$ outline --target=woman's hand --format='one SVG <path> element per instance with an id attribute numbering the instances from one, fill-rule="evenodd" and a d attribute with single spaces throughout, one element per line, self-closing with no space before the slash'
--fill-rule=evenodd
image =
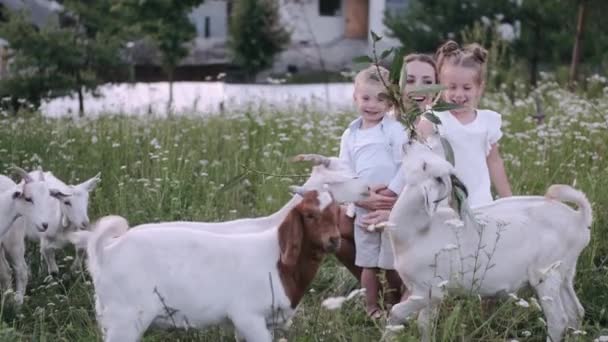
<path id="1" fill-rule="evenodd" d="M 363 228 L 367 228 L 369 225 L 373 224 L 377 224 L 388 221 L 390 213 L 390 210 L 376 210 L 363 216 L 361 223 L 363 227 Z"/>
<path id="2" fill-rule="evenodd" d="M 370 187 L 370 196 L 364 200 L 356 202 L 356 205 L 370 211 L 381 210 L 390 210 L 393 206 L 397 199 L 396 195 L 391 191 L 387 189 L 386 185 L 379 185 Z"/>

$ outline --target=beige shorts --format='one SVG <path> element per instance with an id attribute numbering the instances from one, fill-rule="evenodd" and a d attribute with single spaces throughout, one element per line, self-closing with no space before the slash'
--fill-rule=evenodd
<path id="1" fill-rule="evenodd" d="M 356 210 L 356 215 L 354 223 L 354 234 L 356 254 L 355 259 L 355 265 L 365 268 L 379 268 L 389 270 L 394 270 L 394 257 L 388 232 L 370 232 L 361 226 L 360 222 L 365 214 L 368 214 L 367 210 L 357 207 Z"/>

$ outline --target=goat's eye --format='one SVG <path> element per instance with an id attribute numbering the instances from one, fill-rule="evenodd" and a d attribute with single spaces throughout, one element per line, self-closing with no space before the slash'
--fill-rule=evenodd
<path id="1" fill-rule="evenodd" d="M 440 177 L 436 177 L 435 179 L 438 183 L 442 184 L 443 183 L 443 179 Z"/>
<path id="2" fill-rule="evenodd" d="M 64 201 L 64 204 L 67 206 L 71 206 L 72 205 L 70 201 L 69 200 L 65 200 L 67 201 Z"/>
<path id="3" fill-rule="evenodd" d="M 24 199 L 26 202 L 33 203 L 33 199 L 30 197 L 24 197 Z"/>

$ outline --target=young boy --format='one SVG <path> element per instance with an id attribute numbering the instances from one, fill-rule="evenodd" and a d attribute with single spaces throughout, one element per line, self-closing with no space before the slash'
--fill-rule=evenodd
<path id="1" fill-rule="evenodd" d="M 357 174 L 371 185 L 376 184 L 388 184 L 395 176 L 401 164 L 402 156 L 402 145 L 406 142 L 407 136 L 404 128 L 399 122 L 387 115 L 392 106 L 387 97 L 382 79 L 387 83 L 389 79 L 389 72 L 383 67 L 370 66 L 357 74 L 354 81 L 354 99 L 359 116 L 356 120 L 350 123 L 342 136 L 339 155 L 342 160 L 346 161 Z M 393 266 L 393 254 L 388 233 L 370 232 L 363 228 L 361 220 L 370 208 L 365 208 L 357 205 L 354 231 L 355 239 L 355 265 L 362 267 L 361 282 L 362 287 L 366 289 L 366 309 L 369 316 L 374 319 L 381 317 L 382 312 L 378 302 L 378 294 L 380 287 L 378 276 L 380 270 L 386 270 L 386 276 L 390 290 L 395 290 L 393 302 L 398 302 L 399 298 L 400 279 Z"/>

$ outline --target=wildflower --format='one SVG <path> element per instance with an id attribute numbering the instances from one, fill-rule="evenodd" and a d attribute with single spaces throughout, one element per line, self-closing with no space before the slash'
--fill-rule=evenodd
<path id="1" fill-rule="evenodd" d="M 536 298 L 532 297 L 531 299 L 530 297 L 530 301 L 532 304 L 532 306 L 540 311 L 542 311 L 542 308 L 538 302 Z"/>
<path id="2" fill-rule="evenodd" d="M 527 330 L 523 330 L 525 331 L 522 331 L 521 335 L 524 337 L 529 337 L 533 334 L 529 331 Z"/>
<path id="3" fill-rule="evenodd" d="M 528 302 L 523 299 L 521 299 L 515 304 L 522 307 L 527 308 L 530 306 Z"/>
<path id="4" fill-rule="evenodd" d="M 325 299 L 321 304 L 324 307 L 328 310 L 336 310 L 340 308 L 347 298 L 341 296 L 339 297 L 330 297 Z"/>
<path id="5" fill-rule="evenodd" d="M 403 330 L 404 330 L 404 325 L 388 325 L 384 328 L 387 330 L 391 332 L 399 332 Z"/>
<path id="6" fill-rule="evenodd" d="M 365 293 L 365 288 L 360 288 L 362 289 L 356 289 L 352 291 L 347 295 L 346 300 L 350 300 L 356 297 L 357 296 L 366 294 Z"/>
<path id="7" fill-rule="evenodd" d="M 449 251 L 458 249 L 458 246 L 454 244 L 448 244 L 446 245 L 440 250 L 445 251 Z"/>
<path id="8" fill-rule="evenodd" d="M 445 223 L 454 227 L 455 228 L 457 228 L 464 227 L 464 223 L 462 220 L 456 219 L 450 219 L 452 220 L 447 220 Z"/>

